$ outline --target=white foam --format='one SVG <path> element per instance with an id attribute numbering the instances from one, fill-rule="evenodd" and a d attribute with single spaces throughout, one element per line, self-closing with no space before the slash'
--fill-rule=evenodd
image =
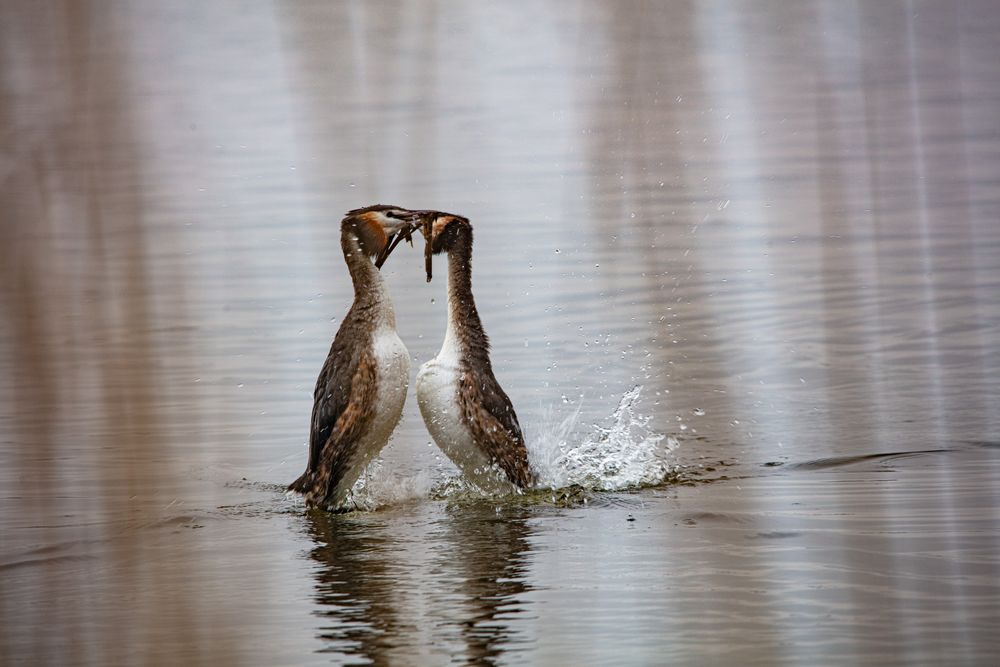
<path id="1" fill-rule="evenodd" d="M 532 461 L 539 479 L 539 487 L 557 489 L 576 485 L 586 489 L 612 491 L 656 485 L 664 482 L 677 469 L 670 461 L 671 452 L 680 444 L 676 439 L 656 432 L 649 428 L 651 417 L 640 414 L 636 409 L 643 389 L 637 385 L 623 395 L 617 407 L 606 421 L 606 425 L 593 424 L 590 432 L 578 437 L 575 433 L 580 412 L 579 408 L 560 422 L 550 421 L 551 426 L 536 439 L 529 448 L 529 457 Z"/>
<path id="2" fill-rule="evenodd" d="M 373 511 L 378 509 L 428 497 L 434 482 L 431 475 L 419 475 L 408 477 L 403 477 L 390 473 L 384 466 L 381 458 L 377 458 L 370 463 L 354 485 L 341 507 L 348 509 L 364 511 Z"/>

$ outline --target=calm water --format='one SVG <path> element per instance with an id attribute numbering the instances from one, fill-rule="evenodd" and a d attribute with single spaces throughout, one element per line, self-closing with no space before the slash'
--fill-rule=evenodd
<path id="1" fill-rule="evenodd" d="M 1000 24 L 995 2 L 817 2 L 395 3 L 8 2 L 0 6 L 0 654 L 3 664 L 467 664 L 994 664 L 1000 656 Z M 312 385 L 352 294 L 338 243 L 341 212 L 376 201 L 461 212 L 476 224 L 475 288 L 498 370 L 536 452 L 552 451 L 552 431 L 568 419 L 570 444 L 586 440 L 634 386 L 647 427 L 680 443 L 666 455 L 681 480 L 648 488 L 503 500 L 431 492 L 452 471 L 430 444 L 413 396 L 372 488 L 380 510 L 336 516 L 308 513 L 280 492 L 304 467 Z M 444 280 L 423 283 L 421 252 L 401 249 L 386 268 L 414 368 L 437 352 L 444 330 Z"/>

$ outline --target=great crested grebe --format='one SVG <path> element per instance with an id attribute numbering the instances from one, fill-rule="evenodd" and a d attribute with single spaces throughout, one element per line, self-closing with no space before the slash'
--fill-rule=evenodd
<path id="1" fill-rule="evenodd" d="M 410 355 L 397 333 L 393 305 L 379 269 L 400 239 L 409 238 L 414 214 L 400 207 L 377 205 L 349 211 L 341 222 L 341 245 L 354 287 L 354 301 L 337 332 L 316 384 L 311 422 L 309 457 L 306 470 L 288 489 L 303 494 L 308 505 L 336 509 L 344 502 L 351 488 L 366 466 L 387 443 L 401 416 L 409 382 Z"/>
<path id="2" fill-rule="evenodd" d="M 430 255 L 446 252 L 448 256 L 448 305 L 447 328 L 443 346 L 435 358 L 422 365 L 416 379 L 417 398 L 425 424 L 437 444 L 474 484 L 488 492 L 506 492 L 527 488 L 533 481 L 521 428 L 510 400 L 495 378 L 489 356 L 489 344 L 476 307 L 471 287 L 472 225 L 465 217 L 434 211 L 421 211 L 422 229 L 426 241 L 427 274 L 430 281 Z"/>

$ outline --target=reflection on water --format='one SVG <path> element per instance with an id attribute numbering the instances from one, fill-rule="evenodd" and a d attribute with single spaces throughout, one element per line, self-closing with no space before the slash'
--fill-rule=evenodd
<path id="1" fill-rule="evenodd" d="M 417 659 L 435 664 L 457 659 L 472 664 L 492 664 L 504 653 L 516 652 L 524 641 L 513 621 L 527 621 L 524 596 L 531 588 L 526 581 L 529 526 L 524 509 L 512 508 L 502 511 L 476 505 L 450 509 L 424 526 L 426 534 L 401 528 L 401 523 L 367 515 L 351 516 L 308 513 L 308 533 L 316 545 L 309 554 L 321 567 L 315 572 L 317 615 L 330 623 L 321 623 L 318 636 L 325 642 L 322 651 L 352 661 L 380 664 L 411 662 Z M 431 627 L 416 622 L 418 616 L 425 616 Z M 433 588 L 427 588 L 427 577 L 434 581 Z M 433 547 L 427 551 L 428 537 Z"/>
<path id="2" fill-rule="evenodd" d="M 539 620 L 530 611 L 524 597 L 533 587 L 527 581 L 529 569 L 528 556 L 529 550 L 527 516 L 522 510 L 496 511 L 487 503 L 485 507 L 456 509 L 448 512 L 442 546 L 434 558 L 445 587 L 451 587 L 464 597 L 452 613 L 452 622 L 461 628 L 466 660 L 473 664 L 493 664 L 503 655 L 518 654 L 529 640 L 522 636 L 524 624 Z"/>
<path id="3" fill-rule="evenodd" d="M 911 0 L 754 6 L 725 1 L 621 4 L 587 0 L 570 4 L 356 3 L 7 3 L 0 7 L 0 390 L 0 662 L 419 662 L 757 662 L 995 662 L 1000 614 L 1000 449 L 1000 69 L 1000 14 L 991 2 L 934 3 Z M 344 210 L 377 201 L 463 212 L 476 224 L 476 291 L 498 375 L 535 442 L 570 414 L 584 430 L 610 416 L 623 393 L 641 384 L 651 430 L 680 439 L 672 461 L 706 484 L 604 496 L 575 508 L 415 499 L 378 512 L 334 517 L 306 514 L 276 493 L 303 465 L 312 382 L 351 296 L 335 225 Z M 386 268 L 403 337 L 418 364 L 436 353 L 444 328 L 444 281 L 423 284 L 420 253 L 403 249 Z M 450 470 L 432 447 L 412 399 L 384 462 L 404 490 L 426 488 Z"/>
<path id="4" fill-rule="evenodd" d="M 401 550 L 401 545 L 387 533 L 385 524 L 334 515 L 328 515 L 310 512 L 307 516 L 310 536 L 316 545 L 309 555 L 322 566 L 316 575 L 316 599 L 324 608 L 321 616 L 330 618 L 331 626 L 320 626 L 320 635 L 327 645 L 326 650 L 344 654 L 358 654 L 377 664 L 384 662 L 389 651 L 401 645 L 400 633 L 404 622 L 394 607 L 393 599 L 401 579 L 401 567 L 392 568 L 386 561 Z"/>

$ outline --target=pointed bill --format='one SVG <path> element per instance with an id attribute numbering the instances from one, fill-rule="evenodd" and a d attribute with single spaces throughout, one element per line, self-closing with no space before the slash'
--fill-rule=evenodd
<path id="1" fill-rule="evenodd" d="M 412 232 L 417 223 L 411 223 L 411 225 L 391 235 L 382 251 L 378 255 L 375 260 L 375 266 L 380 269 L 392 252 L 401 241 L 406 240 L 412 247 Z"/>

